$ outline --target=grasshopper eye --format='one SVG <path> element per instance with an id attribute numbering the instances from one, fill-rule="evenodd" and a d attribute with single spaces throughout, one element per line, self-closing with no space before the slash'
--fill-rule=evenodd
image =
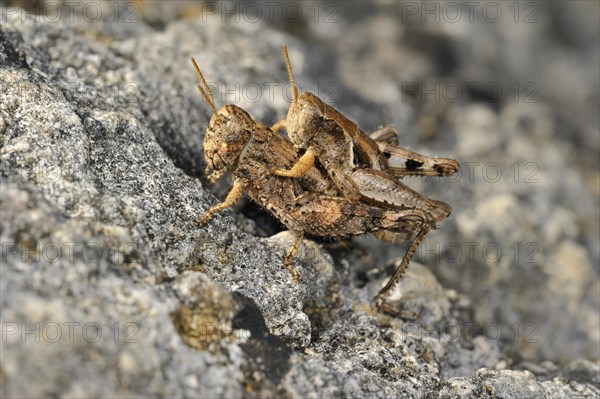
<path id="1" fill-rule="evenodd" d="M 231 124 L 233 126 L 229 126 L 230 124 L 228 124 L 227 128 L 224 133 L 223 136 L 224 141 L 228 144 L 233 144 L 238 142 L 243 139 L 245 129 L 243 127 L 237 126 L 235 125 L 237 124 Z"/>

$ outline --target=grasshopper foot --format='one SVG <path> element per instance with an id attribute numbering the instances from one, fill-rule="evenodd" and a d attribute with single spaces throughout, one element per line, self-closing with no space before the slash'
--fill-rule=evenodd
<path id="1" fill-rule="evenodd" d="M 203 215 L 203 216 L 199 218 L 194 221 L 195 225 L 199 228 L 206 224 L 206 223 L 210 217 L 205 217 L 208 215 Z"/>
<path id="2" fill-rule="evenodd" d="M 196 225 L 198 228 L 204 226 L 218 211 L 213 208 L 206 213 L 204 214 L 194 221 Z"/>
<path id="3" fill-rule="evenodd" d="M 404 309 L 397 309 L 390 304 L 384 297 L 379 295 L 375 297 L 375 303 L 378 310 L 400 319 L 410 321 L 414 321 L 419 319 L 418 313 Z"/>

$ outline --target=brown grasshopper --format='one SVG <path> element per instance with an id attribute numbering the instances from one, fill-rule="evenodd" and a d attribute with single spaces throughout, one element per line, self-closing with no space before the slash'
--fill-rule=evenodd
<path id="1" fill-rule="evenodd" d="M 356 184 L 356 180 L 351 175 L 360 167 L 378 171 L 386 171 L 390 174 L 398 177 L 419 175 L 424 176 L 448 176 L 457 172 L 459 168 L 458 162 L 450 158 L 433 158 L 416 153 L 390 143 L 390 138 L 395 138 L 397 131 L 392 127 L 388 126 L 374 132 L 369 136 L 354 123 L 334 108 L 323 102 L 316 96 L 309 92 L 300 93 L 295 83 L 287 49 L 284 44 L 283 49 L 292 90 L 292 101 L 286 117 L 275 124 L 271 130 L 276 131 L 285 128 L 292 142 L 299 148 L 306 148 L 306 152 L 290 170 L 277 169 L 272 172 L 278 176 L 301 177 L 304 170 L 308 170 L 317 159 L 324 167 L 333 181 L 347 199 L 357 201 L 364 197 Z M 362 165 L 357 165 L 354 158 L 358 158 Z"/>
<path id="2" fill-rule="evenodd" d="M 428 157 L 397 146 L 390 142 L 398 134 L 393 127 L 386 127 L 367 135 L 353 122 L 314 95 L 308 92 L 300 93 L 295 83 L 287 49 L 284 44 L 283 50 L 293 94 L 293 98 L 286 117 L 273 126 L 274 131 L 285 128 L 292 142 L 299 148 L 305 148 L 306 152 L 290 170 L 281 168 L 272 170 L 273 175 L 298 178 L 313 167 L 318 160 L 342 195 L 352 203 L 360 202 L 402 211 L 410 209 L 420 211 L 425 219 L 419 229 L 416 237 L 391 280 L 378 295 L 379 299 L 388 294 L 406 268 L 416 248 L 431 228 L 451 214 L 451 207 L 445 203 L 422 196 L 395 178 L 414 175 L 429 176 L 448 176 L 457 172 L 460 164 L 454 159 Z M 374 232 L 377 237 L 394 242 L 410 237 L 412 226 L 407 225 L 401 233 L 386 231 Z"/>
<path id="3" fill-rule="evenodd" d="M 198 84 L 199 91 L 213 110 L 204 141 L 204 153 L 211 182 L 217 180 L 230 170 L 233 176 L 233 187 L 224 201 L 213 207 L 199 219 L 198 224 L 204 224 L 215 214 L 236 203 L 244 191 L 253 200 L 276 216 L 297 238 L 285 259 L 284 264 L 297 282 L 301 281 L 298 271 L 292 266 L 292 262 L 302 242 L 305 233 L 327 237 L 344 237 L 376 232 L 384 239 L 419 231 L 418 236 L 412 244 L 399 267 L 376 299 L 378 307 L 393 314 L 398 314 L 384 300 L 400 279 L 417 247 L 428 231 L 449 214 L 449 207 L 445 212 L 435 201 L 424 199 L 416 206 L 406 206 L 401 208 L 374 206 L 361 202 L 354 203 L 341 196 L 328 177 L 315 167 L 308 168 L 301 179 L 272 175 L 272 169 L 287 169 L 299 161 L 298 151 L 288 139 L 274 132 L 266 126 L 256 122 L 242 109 L 234 105 L 226 105 L 217 109 L 211 92 L 196 62 L 191 59 L 203 84 Z M 391 186 L 401 195 L 412 192 L 406 203 L 420 196 L 408 188 L 398 191 L 399 183 L 380 171 L 380 179 L 363 182 L 360 172 L 355 177 L 368 198 L 370 191 L 380 192 L 382 187 Z M 430 204 L 430 210 L 424 204 Z"/>

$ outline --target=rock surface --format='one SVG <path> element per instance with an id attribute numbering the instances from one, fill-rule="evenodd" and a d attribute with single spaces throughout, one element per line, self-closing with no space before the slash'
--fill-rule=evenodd
<path id="1" fill-rule="evenodd" d="M 507 5 L 496 24 L 479 8 L 455 21 L 440 7 L 440 22 L 421 14 L 422 3 L 353 3 L 354 8 L 335 3 L 278 3 L 269 17 L 267 6 L 253 9 L 235 1 L 216 5 L 188 2 L 89 2 L 57 7 L 38 1 L 33 13 L 3 2 L 0 28 L 1 292 L 2 328 L 1 388 L 3 397 L 187 396 L 192 397 L 520 397 L 595 398 L 600 394 L 599 172 L 599 50 L 597 2 L 521 5 L 518 23 Z M 298 260 L 304 284 L 296 285 L 281 261 L 292 239 L 273 218 L 246 202 L 197 229 L 194 220 L 225 195 L 228 185 L 210 186 L 205 179 L 201 139 L 211 112 L 194 87 L 197 79 L 188 59 L 194 55 L 217 94 L 217 103 L 235 102 L 269 125 L 285 115 L 289 88 L 279 45 L 287 43 L 298 83 L 335 105 L 368 131 L 386 123 L 400 128 L 402 145 L 427 153 L 459 158 L 464 168 L 456 179 L 407 180 L 416 189 L 452 204 L 455 213 L 427 238 L 399 287 L 405 307 L 419 315 L 418 321 L 406 322 L 377 313 L 371 301 L 406 249 L 364 237 L 343 243 L 305 241 Z"/>

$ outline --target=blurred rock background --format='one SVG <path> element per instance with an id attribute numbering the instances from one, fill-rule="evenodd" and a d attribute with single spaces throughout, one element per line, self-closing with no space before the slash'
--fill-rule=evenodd
<path id="1" fill-rule="evenodd" d="M 25 1 L 0 3 L 0 123 L 2 211 L 2 355 L 0 369 L 2 396 L 110 396 L 119 395 L 259 397 L 350 396 L 395 397 L 470 397 L 485 394 L 501 397 L 597 397 L 599 392 L 600 324 L 600 164 L 600 75 L 599 3 L 595 2 L 242 2 L 123 2 L 95 1 Z M 211 110 L 195 90 L 197 79 L 188 59 L 194 55 L 217 94 L 217 104 L 236 102 L 262 123 L 272 124 L 285 115 L 290 95 L 280 44 L 287 43 L 297 82 L 339 109 L 368 132 L 388 123 L 400 129 L 400 144 L 426 154 L 457 157 L 462 163 L 461 174 L 451 179 L 407 179 L 412 188 L 452 204 L 455 213 L 424 242 L 400 288 L 405 306 L 419 314 L 419 321 L 408 323 L 376 313 L 370 302 L 406 249 L 364 237 L 347 242 L 306 242 L 299 267 L 305 283 L 296 286 L 280 262 L 291 241 L 278 222 L 247 201 L 198 230 L 193 221 L 227 192 L 227 184 L 212 186 L 205 181 L 201 142 Z"/>

